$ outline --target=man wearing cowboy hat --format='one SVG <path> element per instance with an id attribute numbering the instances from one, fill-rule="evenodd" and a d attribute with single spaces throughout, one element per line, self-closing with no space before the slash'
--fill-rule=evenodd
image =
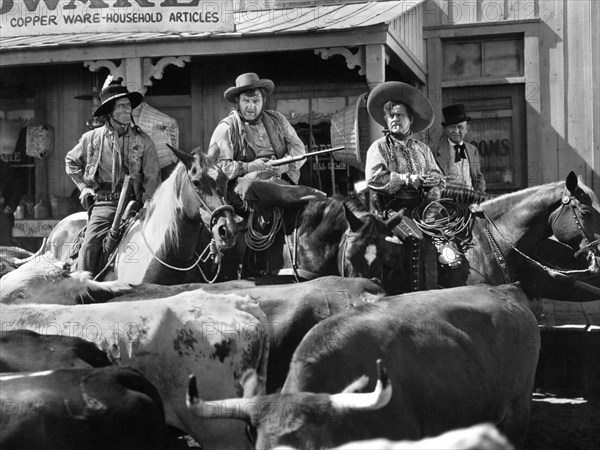
<path id="1" fill-rule="evenodd" d="M 101 104 L 94 113 L 94 117 L 106 116 L 105 125 L 87 132 L 82 136 L 79 142 L 66 156 L 66 171 L 80 190 L 80 202 L 88 210 L 89 218 L 77 265 L 78 270 L 86 270 L 96 275 L 102 251 L 102 243 L 113 221 L 125 176 L 129 174 L 133 182 L 133 197 L 138 201 L 145 202 L 151 198 L 160 183 L 160 169 L 158 157 L 152 139 L 133 123 L 132 110 L 141 104 L 143 97 L 139 92 L 130 92 L 122 85 L 110 85 L 100 92 Z"/>
<path id="2" fill-rule="evenodd" d="M 447 177 L 448 186 L 470 189 L 485 194 L 486 183 L 481 170 L 479 155 L 477 148 L 473 145 L 464 141 L 469 128 L 468 122 L 472 119 L 465 114 L 465 106 L 461 104 L 455 104 L 442 109 L 445 121 L 441 123 L 444 128 L 444 134 L 436 152 L 436 160 Z"/>
<path id="3" fill-rule="evenodd" d="M 297 156 L 305 154 L 305 147 L 294 129 L 284 115 L 276 111 L 263 109 L 268 95 L 274 91 L 274 83 L 268 79 L 260 79 L 256 73 L 245 73 L 237 77 L 234 87 L 227 88 L 224 94 L 225 99 L 236 106 L 227 117 L 218 124 L 211 138 L 208 154 L 221 168 L 229 180 L 252 179 L 283 179 L 294 184 L 298 183 L 300 176 L 300 168 L 306 162 L 303 160 L 280 166 L 271 166 L 270 161 L 289 156 Z"/>
<path id="4" fill-rule="evenodd" d="M 384 136 L 373 143 L 367 151 L 365 172 L 367 184 L 371 191 L 372 207 L 378 213 L 385 216 L 390 209 L 396 211 L 403 207 L 412 208 L 426 201 L 438 200 L 445 185 L 445 181 L 432 153 L 428 146 L 412 137 L 413 133 L 424 131 L 432 125 L 434 120 L 434 112 L 429 102 L 419 90 L 405 83 L 392 81 L 379 84 L 369 95 L 367 102 L 367 109 L 373 120 L 384 127 Z M 394 234 L 413 249 L 413 258 L 419 259 L 419 251 L 424 264 L 425 279 L 423 284 L 419 280 L 419 267 L 411 267 L 411 290 L 417 290 L 421 287 L 432 289 L 437 287 L 437 261 L 435 249 L 429 240 L 425 240 L 412 220 L 409 210 L 405 215 L 401 224 L 394 229 Z M 424 221 L 434 221 L 439 211 L 433 205 L 424 215 Z"/>

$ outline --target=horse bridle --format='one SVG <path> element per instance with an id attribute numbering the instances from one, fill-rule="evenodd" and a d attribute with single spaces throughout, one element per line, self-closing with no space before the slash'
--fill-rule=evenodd
<path id="1" fill-rule="evenodd" d="M 561 203 L 560 208 L 551 222 L 550 227 L 552 228 L 562 213 L 566 206 L 569 206 L 571 210 L 572 216 L 582 238 L 583 246 L 580 246 L 580 249 L 574 253 L 574 257 L 577 257 L 586 250 L 588 253 L 588 260 L 590 260 L 591 267 L 593 264 L 591 260 L 595 260 L 597 252 L 596 248 L 593 247 L 600 243 L 600 239 L 595 240 L 587 235 L 582 225 L 579 217 L 572 201 L 578 198 L 574 195 L 568 195 L 565 187 L 565 191 L 561 199 Z"/>
<path id="2" fill-rule="evenodd" d="M 222 261 L 220 248 L 212 237 L 211 240 L 207 246 L 201 253 L 192 265 L 188 267 L 182 268 L 171 265 L 160 259 L 152 249 L 146 238 L 143 228 L 143 224 L 140 217 L 140 233 L 144 242 L 152 255 L 159 263 L 166 267 L 176 271 L 187 272 L 196 266 L 207 283 L 213 283 L 219 275 L 221 270 L 221 261 Z M 212 210 L 207 203 L 194 188 L 193 190 L 201 205 L 201 212 L 204 206 L 205 211 L 211 213 L 208 224 L 201 218 L 203 224 L 209 233 L 212 236 L 212 228 L 217 219 L 217 215 L 225 211 L 234 212 L 234 208 L 230 205 L 224 204 Z M 206 262 L 211 256 L 218 261 L 217 271 L 214 277 L 210 281 L 199 264 L 201 262 Z M 188 180 L 192 183 L 188 176 Z"/>
<path id="3" fill-rule="evenodd" d="M 585 273 L 589 272 L 594 273 L 598 270 L 597 262 L 595 256 L 595 249 L 589 249 L 589 247 L 600 242 L 600 240 L 590 242 L 571 202 L 575 197 L 565 193 L 561 199 L 561 205 L 550 225 L 552 227 L 566 205 L 570 205 L 574 219 L 583 239 L 588 243 L 573 254 L 576 258 L 585 248 L 589 253 L 589 258 L 590 262 L 588 268 L 584 269 L 566 269 L 550 268 L 524 253 L 508 240 L 508 239 L 498 228 L 489 216 L 479 207 L 473 209 L 474 213 L 482 213 L 485 218 L 492 226 L 498 234 L 514 251 L 527 260 L 547 272 L 555 272 L 563 274 L 570 274 Z M 484 226 L 484 232 L 492 248 L 493 253 L 498 261 L 505 279 L 509 282 L 511 277 L 508 274 L 508 266 L 505 258 L 489 230 Z"/>

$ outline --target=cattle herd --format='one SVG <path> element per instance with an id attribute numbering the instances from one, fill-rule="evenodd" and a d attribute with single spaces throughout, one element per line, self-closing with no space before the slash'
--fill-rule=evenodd
<path id="1" fill-rule="evenodd" d="M 82 304 L 62 291 L 60 284 L 75 282 L 60 270 L 47 272 L 43 281 L 13 284 L 8 277 L 2 288 L 2 332 L 0 336 L 0 447 L 4 449 L 171 449 L 196 445 L 206 449 L 229 448 L 368 449 L 471 448 L 495 449 L 522 448 L 527 432 L 532 391 L 540 344 L 539 325 L 519 284 L 495 286 L 479 285 L 389 297 L 376 281 L 360 278 L 323 277 L 297 284 L 266 285 L 250 280 L 169 286 L 146 284 L 108 289 L 115 297 L 104 303 Z"/>

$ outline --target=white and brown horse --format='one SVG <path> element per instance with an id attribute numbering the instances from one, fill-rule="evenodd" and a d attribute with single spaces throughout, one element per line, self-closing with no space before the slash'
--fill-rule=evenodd
<path id="1" fill-rule="evenodd" d="M 220 169 L 203 153 L 197 150 L 190 154 L 176 151 L 181 161 L 166 180 L 158 188 L 146 209 L 125 232 L 108 264 L 101 273 L 102 279 L 109 281 L 114 280 L 134 284 L 145 282 L 161 284 L 176 284 L 196 280 L 194 275 L 198 274 L 198 263 L 201 258 L 196 249 L 218 250 L 232 247 L 237 237 L 237 224 L 233 208 L 225 203 L 227 179 Z M 83 212 L 70 215 L 59 223 L 49 237 L 42 258 L 63 263 L 70 263 L 71 249 L 87 219 L 87 214 Z M 204 227 L 209 233 L 200 233 Z"/>

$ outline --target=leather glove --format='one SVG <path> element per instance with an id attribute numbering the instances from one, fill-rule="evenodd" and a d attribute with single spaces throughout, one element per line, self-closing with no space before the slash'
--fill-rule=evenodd
<path id="1" fill-rule="evenodd" d="M 271 162 L 267 162 L 267 165 L 273 176 L 277 177 L 281 177 L 283 174 L 287 173 L 290 169 L 290 164 L 286 164 L 278 166 L 274 166 L 269 163 Z"/>
<path id="2" fill-rule="evenodd" d="M 440 183 L 440 176 L 436 174 L 433 174 L 429 173 L 431 174 L 427 174 L 423 180 L 423 185 L 425 188 L 438 186 Z"/>
<path id="3" fill-rule="evenodd" d="M 95 192 L 92 188 L 88 187 L 85 187 L 80 193 L 79 200 L 83 207 L 87 210 L 91 207 L 94 201 L 94 198 Z"/>
<path id="4" fill-rule="evenodd" d="M 265 161 L 261 159 L 257 159 L 253 161 L 245 164 L 245 174 L 253 172 L 264 171 L 268 169 Z"/>

